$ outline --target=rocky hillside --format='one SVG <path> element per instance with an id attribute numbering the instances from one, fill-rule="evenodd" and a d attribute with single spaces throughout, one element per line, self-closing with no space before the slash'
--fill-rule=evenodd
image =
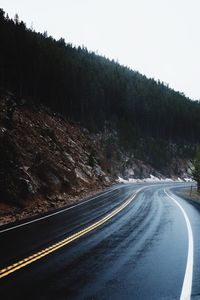
<path id="1" fill-rule="evenodd" d="M 110 185 L 113 181 L 113 177 L 106 171 L 106 167 L 101 150 L 101 145 L 94 139 L 90 136 L 88 132 L 76 125 L 69 124 L 68 122 L 53 114 L 48 113 L 45 109 L 27 106 L 25 101 L 18 102 L 12 94 L 8 94 L 1 97 L 0 102 L 0 152 L 1 156 L 0 165 L 0 185 L 1 217 L 6 214 L 10 210 L 10 206 L 15 207 L 14 212 L 24 210 L 24 216 L 33 213 L 37 213 L 68 204 L 78 196 L 80 198 L 92 191 L 96 191 Z"/>
<path id="2" fill-rule="evenodd" d="M 134 153 L 128 153 L 119 148 L 117 133 L 105 130 L 103 133 L 93 134 L 79 125 L 70 123 L 57 114 L 51 112 L 47 109 L 41 106 L 37 107 L 33 104 L 28 103 L 24 100 L 20 100 L 10 93 L 1 93 L 0 102 L 0 153 L 1 157 L 0 164 L 0 223 L 17 220 L 31 215 L 68 205 L 104 188 L 110 185 L 117 180 L 119 176 L 125 178 L 144 178 L 153 175 L 160 178 L 166 177 L 149 164 L 135 158 Z M 187 176 L 189 166 L 187 161 L 174 159 L 169 176 L 176 178 L 176 176 L 183 177 Z"/>

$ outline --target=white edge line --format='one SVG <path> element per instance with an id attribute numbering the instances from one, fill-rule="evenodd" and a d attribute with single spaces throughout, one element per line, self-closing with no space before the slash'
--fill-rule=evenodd
<path id="1" fill-rule="evenodd" d="M 41 220 L 52 217 L 53 216 L 57 215 L 64 212 L 72 209 L 78 206 L 84 205 L 85 204 L 103 195 L 105 195 L 118 189 L 119 188 L 115 188 L 115 189 L 107 191 L 104 192 L 100 194 L 82 202 L 66 208 L 53 213 L 51 213 L 45 216 L 39 218 L 33 219 L 35 220 L 28 221 L 18 225 L 13 226 L 3 230 L 0 230 L 0 233 L 3 233 L 17 228 L 22 227 L 29 224 L 40 221 Z"/>
<path id="2" fill-rule="evenodd" d="M 164 188 L 164 191 L 167 195 L 170 199 L 171 198 L 180 209 L 185 219 L 186 225 L 187 225 L 188 237 L 188 252 L 187 261 L 184 279 L 182 287 L 181 295 L 180 296 L 180 300 L 190 300 L 191 296 L 192 285 L 193 271 L 193 247 L 194 249 L 193 242 L 193 236 L 191 224 L 187 215 L 184 209 L 183 208 L 175 198 L 173 198 Z"/>

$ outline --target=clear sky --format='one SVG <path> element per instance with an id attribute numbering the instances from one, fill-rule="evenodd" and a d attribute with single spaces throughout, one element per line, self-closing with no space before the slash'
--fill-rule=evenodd
<path id="1" fill-rule="evenodd" d="M 171 87 L 184 93 L 192 99 L 200 99 L 200 0 L 56 0 L 0 0 L 0 7 L 4 9 L 12 18 L 17 12 L 20 19 L 24 21 L 29 28 L 32 25 L 35 30 L 42 32 L 46 31 L 55 38 L 63 37 L 68 42 L 78 45 L 84 45 L 90 50 L 96 51 L 112 59 L 118 60 L 121 64 L 126 65 L 148 77 L 152 77 L 168 83 Z"/>

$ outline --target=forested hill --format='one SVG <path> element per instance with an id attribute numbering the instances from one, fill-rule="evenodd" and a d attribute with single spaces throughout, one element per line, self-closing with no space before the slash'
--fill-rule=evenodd
<path id="1" fill-rule="evenodd" d="M 12 20 L 5 16 L 4 10 L 0 10 L 0 87 L 5 90 L 11 91 L 20 98 L 28 99 L 31 103 L 42 104 L 64 115 L 67 119 L 81 123 L 92 131 L 98 131 L 103 129 L 105 124 L 112 129 L 116 129 L 121 135 L 121 141 L 126 146 L 133 146 L 139 138 L 150 137 L 172 142 L 185 142 L 198 143 L 200 139 L 200 104 L 187 98 L 181 93 L 174 91 L 161 82 L 157 82 L 114 62 L 80 47 L 76 48 L 61 39 L 57 41 L 46 34 L 37 33 L 33 30 L 27 29 L 25 24 L 17 18 Z"/>

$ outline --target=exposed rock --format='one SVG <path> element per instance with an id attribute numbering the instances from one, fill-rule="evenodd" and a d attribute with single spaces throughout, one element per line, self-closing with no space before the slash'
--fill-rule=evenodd
<path id="1" fill-rule="evenodd" d="M 64 152 L 64 154 L 66 157 L 74 167 L 75 163 L 75 162 L 70 154 L 66 152 Z"/>
<path id="2" fill-rule="evenodd" d="M 10 212 L 10 219 L 11 221 L 34 214 L 71 203 L 76 197 L 80 198 L 90 191 L 95 191 L 103 188 L 113 181 L 114 177 L 102 171 L 103 159 L 100 154 L 101 150 L 100 145 L 90 136 L 89 132 L 74 124 L 73 125 L 56 116 L 41 109 L 36 109 L 26 105 L 26 101 L 21 102 L 16 100 L 13 95 L 5 95 L 0 98 L 0 155 L 2 159 L 0 161 L 0 203 L 8 205 L 5 214 L 0 211 L 0 220 Z M 88 163 L 90 154 L 94 147 L 99 162 L 94 158 L 95 166 Z M 17 214 L 15 218 L 11 213 L 15 205 L 22 212 L 21 216 Z M 100 181 L 98 177 L 107 176 L 106 180 Z"/>

